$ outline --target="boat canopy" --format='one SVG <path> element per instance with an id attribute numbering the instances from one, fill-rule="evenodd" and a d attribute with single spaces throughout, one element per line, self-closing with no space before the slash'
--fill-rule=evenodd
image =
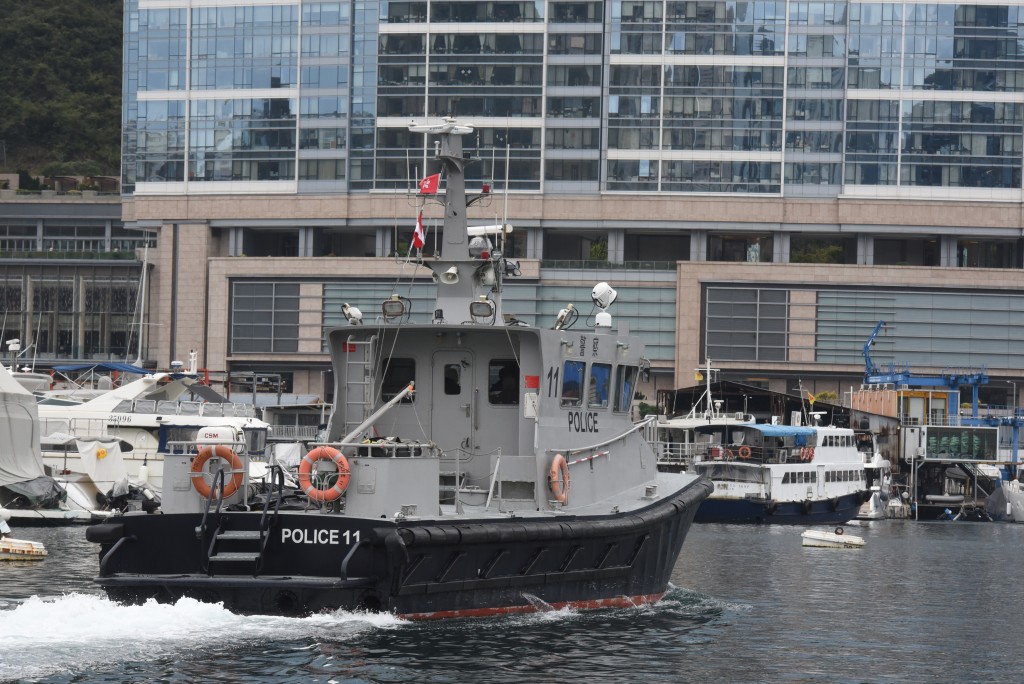
<path id="1" fill-rule="evenodd" d="M 143 375 L 147 375 L 153 372 L 127 363 L 105 362 L 103 363 L 86 363 L 55 366 L 54 370 L 60 372 L 76 372 L 85 370 L 110 371 L 133 374 Z"/>
<path id="2" fill-rule="evenodd" d="M 817 429 L 812 427 L 763 424 L 738 424 L 729 426 L 730 432 L 742 431 L 747 432 L 758 433 L 763 437 L 793 438 L 793 445 L 800 446 L 813 445 L 816 439 Z M 698 432 L 705 432 L 714 431 L 708 426 L 701 426 L 694 430 Z"/>

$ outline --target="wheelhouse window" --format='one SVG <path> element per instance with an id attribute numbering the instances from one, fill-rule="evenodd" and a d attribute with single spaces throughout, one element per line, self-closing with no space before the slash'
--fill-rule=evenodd
<path id="1" fill-rule="evenodd" d="M 591 367 L 591 373 L 588 388 L 588 408 L 607 408 L 609 403 L 611 372 L 611 364 L 594 363 Z"/>
<path id="2" fill-rule="evenodd" d="M 519 364 L 513 359 L 495 359 L 490 361 L 488 371 L 489 390 L 488 394 L 490 403 L 496 405 L 519 405 L 519 389 L 520 385 L 519 374 Z"/>
<path id="3" fill-rule="evenodd" d="M 460 395 L 462 382 L 462 366 L 458 362 L 444 365 L 444 391 L 445 395 Z"/>
<path id="4" fill-rule="evenodd" d="M 615 399 L 613 410 L 617 412 L 624 412 L 630 410 L 639 370 L 637 366 L 618 366 L 616 373 L 616 381 L 615 385 L 616 389 Z"/>
<path id="5" fill-rule="evenodd" d="M 415 370 L 415 360 L 408 358 L 392 358 L 385 361 L 381 375 L 381 398 L 385 402 L 393 398 L 406 387 L 409 383 L 414 381 L 416 377 Z M 403 398 L 402 403 L 413 403 L 414 395 L 410 394 Z"/>
<path id="6" fill-rule="evenodd" d="M 561 406 L 580 406 L 582 402 L 581 395 L 586 363 L 581 361 L 565 361 L 563 368 L 563 377 L 561 393 Z"/>

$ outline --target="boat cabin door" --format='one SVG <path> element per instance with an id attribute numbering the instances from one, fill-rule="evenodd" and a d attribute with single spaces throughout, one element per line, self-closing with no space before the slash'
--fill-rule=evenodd
<path id="1" fill-rule="evenodd" d="M 473 355 L 467 350 L 442 350 L 433 355 L 430 438 L 453 459 L 460 449 L 464 451 L 463 458 L 473 453 L 473 427 L 476 388 Z"/>

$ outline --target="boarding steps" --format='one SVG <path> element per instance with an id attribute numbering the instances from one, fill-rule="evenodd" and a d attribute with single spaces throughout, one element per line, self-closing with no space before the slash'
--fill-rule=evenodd
<path id="1" fill-rule="evenodd" d="M 209 559 L 209 563 L 232 563 L 247 562 L 258 563 L 262 557 L 262 552 L 266 532 L 259 530 L 223 530 L 219 529 L 215 535 Z M 222 550 L 224 548 L 233 550 Z"/>
<path id="2" fill-rule="evenodd" d="M 204 549 L 202 569 L 212 577 L 214 565 L 251 563 L 253 577 L 260 574 L 271 529 L 277 521 L 284 490 L 284 473 L 280 466 L 270 466 L 271 491 L 265 498 L 257 529 L 232 529 L 228 527 L 231 521 L 252 519 L 247 515 L 243 517 L 221 512 L 221 499 L 217 500 L 216 507 L 212 513 L 217 523 L 209 543 Z M 211 514 L 210 506 L 213 502 L 213 494 L 217 491 L 223 491 L 223 471 L 217 471 L 202 522 L 196 531 L 202 544 L 207 535 L 207 519 Z"/>

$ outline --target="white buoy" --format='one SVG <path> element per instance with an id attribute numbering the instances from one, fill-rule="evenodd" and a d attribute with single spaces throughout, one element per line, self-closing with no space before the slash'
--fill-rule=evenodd
<path id="1" fill-rule="evenodd" d="M 148 483 L 149 471 L 149 466 L 145 463 L 139 467 L 138 481 L 140 485 L 144 485 Z"/>

